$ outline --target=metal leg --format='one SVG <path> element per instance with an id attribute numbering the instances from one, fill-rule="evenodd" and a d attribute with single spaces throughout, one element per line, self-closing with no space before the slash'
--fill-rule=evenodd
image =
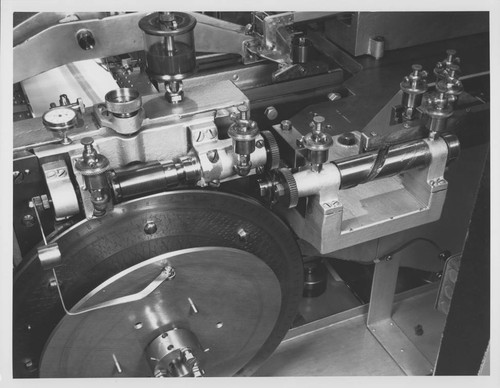
<path id="1" fill-rule="evenodd" d="M 407 375 L 428 375 L 433 373 L 433 366 L 401 330 L 392 319 L 392 309 L 399 267 L 399 258 L 393 256 L 392 260 L 386 261 L 382 261 L 376 264 L 372 286 L 367 322 L 367 326 L 370 331 L 399 366 Z"/>

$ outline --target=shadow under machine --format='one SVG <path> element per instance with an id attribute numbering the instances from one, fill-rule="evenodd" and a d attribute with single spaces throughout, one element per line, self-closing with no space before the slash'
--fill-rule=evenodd
<path id="1" fill-rule="evenodd" d="M 489 169 L 489 51 L 487 13 L 250 12 L 246 13 L 14 13 L 14 199 L 13 210 L 14 246 L 13 377 L 111 377 L 478 374 L 488 359 L 489 327 Z"/>

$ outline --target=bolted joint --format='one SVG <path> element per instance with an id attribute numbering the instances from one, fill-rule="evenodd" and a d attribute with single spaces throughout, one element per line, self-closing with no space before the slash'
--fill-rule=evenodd
<path id="1" fill-rule="evenodd" d="M 162 271 L 166 276 L 166 280 L 171 280 L 175 278 L 176 274 L 175 269 L 171 266 L 168 265 L 164 267 Z"/>
<path id="2" fill-rule="evenodd" d="M 79 47 L 83 50 L 88 51 L 94 49 L 96 42 L 92 32 L 90 30 L 86 29 L 82 29 L 77 32 L 76 37 Z"/>

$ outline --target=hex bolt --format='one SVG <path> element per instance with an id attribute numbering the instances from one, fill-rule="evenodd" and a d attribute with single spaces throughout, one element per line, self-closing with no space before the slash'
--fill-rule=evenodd
<path id="1" fill-rule="evenodd" d="M 95 47 L 95 39 L 91 31 L 86 29 L 81 29 L 83 30 L 78 31 L 76 36 L 78 44 L 79 45 L 81 49 L 86 51 L 91 50 Z"/>
<path id="2" fill-rule="evenodd" d="M 273 106 L 269 106 L 265 109 L 264 113 L 269 120 L 274 120 L 278 117 L 278 113 L 277 109 Z"/>
<path id="3" fill-rule="evenodd" d="M 341 97 L 340 93 L 332 92 L 333 93 L 329 93 L 327 96 L 328 99 L 333 102 L 334 101 L 341 99 Z"/>
<path id="4" fill-rule="evenodd" d="M 30 214 L 27 214 L 22 217 L 22 224 L 26 227 L 32 227 L 35 225 L 35 221 L 34 216 Z"/>
<path id="5" fill-rule="evenodd" d="M 281 130 L 287 131 L 291 130 L 292 126 L 292 124 L 290 120 L 283 120 L 282 122 L 281 120 L 280 126 Z"/>
<path id="6" fill-rule="evenodd" d="M 55 278 L 51 278 L 48 283 L 49 289 L 56 289 L 58 285 L 60 288 L 60 282 L 58 283 Z"/>
<path id="7" fill-rule="evenodd" d="M 248 233 L 242 228 L 240 228 L 237 232 L 240 241 L 245 242 L 248 240 Z"/>

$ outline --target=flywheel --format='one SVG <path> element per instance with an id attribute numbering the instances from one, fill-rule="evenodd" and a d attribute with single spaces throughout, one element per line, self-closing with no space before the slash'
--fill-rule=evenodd
<path id="1" fill-rule="evenodd" d="M 13 357 L 15 377 L 99 377 L 242 376 L 251 375 L 277 347 L 292 324 L 302 291 L 303 272 L 300 251 L 290 231 L 280 219 L 252 199 L 225 193 L 201 191 L 168 192 L 119 204 L 105 217 L 82 221 L 55 239 L 62 255 L 62 263 L 53 270 L 43 270 L 37 258 L 33 257 L 16 273 L 14 278 Z"/>

